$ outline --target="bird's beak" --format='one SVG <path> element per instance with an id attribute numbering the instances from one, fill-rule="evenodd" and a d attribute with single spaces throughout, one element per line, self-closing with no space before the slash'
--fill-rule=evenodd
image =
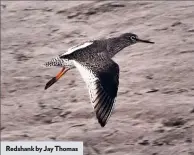
<path id="1" fill-rule="evenodd" d="M 63 68 L 62 69 L 57 75 L 47 82 L 46 87 L 45 85 L 45 90 L 58 81 L 69 69 Z"/>
<path id="2" fill-rule="evenodd" d="M 137 39 L 138 43 L 139 42 L 147 43 L 154 44 L 154 42 L 147 40 Z"/>

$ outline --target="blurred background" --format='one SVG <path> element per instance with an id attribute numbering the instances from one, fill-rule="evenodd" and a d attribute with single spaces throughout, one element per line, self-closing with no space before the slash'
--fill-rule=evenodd
<path id="1" fill-rule="evenodd" d="M 105 155 L 194 155 L 194 29 L 194 2 L 190 1 L 157 1 L 133 1 L 129 2 L 125 1 L 118 2 L 112 1 L 45 1 L 24 2 L 26 1 L 10 2 L 2 1 L 1 6 L 1 136 L 2 140 L 31 140 L 84 141 L 84 155 L 95 155 L 100 154 Z M 45 68 L 42 64 L 54 57 L 66 51 L 70 47 L 87 40 L 105 38 L 119 35 L 126 32 L 136 33 L 140 38 L 153 40 L 155 45 L 137 44 L 126 48 L 113 58 L 120 65 L 120 82 L 116 104 L 112 115 L 107 125 L 102 129 L 98 123 L 89 100 L 88 91 L 83 80 L 76 70 L 70 71 L 52 87 L 45 91 L 44 87 L 47 81 L 53 77 L 61 69 L 57 68 Z"/>

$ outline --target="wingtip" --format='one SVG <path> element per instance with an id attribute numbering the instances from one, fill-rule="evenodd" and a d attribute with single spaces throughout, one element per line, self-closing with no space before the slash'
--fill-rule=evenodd
<path id="1" fill-rule="evenodd" d="M 99 124 L 101 125 L 101 127 L 105 127 L 106 123 Z"/>
<path id="2" fill-rule="evenodd" d="M 105 127 L 106 124 L 107 123 L 100 120 L 98 120 L 98 123 L 102 126 L 100 127 Z"/>

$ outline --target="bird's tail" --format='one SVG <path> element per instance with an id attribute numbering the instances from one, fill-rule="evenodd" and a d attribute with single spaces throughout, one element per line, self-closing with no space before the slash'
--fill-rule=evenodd
<path id="1" fill-rule="evenodd" d="M 53 58 L 49 61 L 44 64 L 44 66 L 48 67 L 55 66 L 61 67 L 65 65 L 64 63 L 65 63 L 63 59 L 62 60 L 59 56 L 55 58 Z"/>

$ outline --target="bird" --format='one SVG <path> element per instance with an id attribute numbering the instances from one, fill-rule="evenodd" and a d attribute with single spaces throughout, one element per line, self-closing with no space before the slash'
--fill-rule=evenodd
<path id="1" fill-rule="evenodd" d="M 97 119 L 102 128 L 106 125 L 109 119 L 114 108 L 115 102 L 117 95 L 119 83 L 119 65 L 114 61 L 112 59 L 116 54 L 125 48 L 136 43 L 145 43 L 154 44 L 154 42 L 147 40 L 140 39 L 136 34 L 130 33 L 124 33 L 116 37 L 113 37 L 105 39 L 90 40 L 69 48 L 66 52 L 53 58 L 49 61 L 44 64 L 47 67 L 51 66 L 62 67 L 61 71 L 54 77 L 45 84 L 45 90 L 55 83 L 68 71 L 72 69 L 77 68 L 86 84 L 89 92 L 90 101 L 92 105 Z"/>

